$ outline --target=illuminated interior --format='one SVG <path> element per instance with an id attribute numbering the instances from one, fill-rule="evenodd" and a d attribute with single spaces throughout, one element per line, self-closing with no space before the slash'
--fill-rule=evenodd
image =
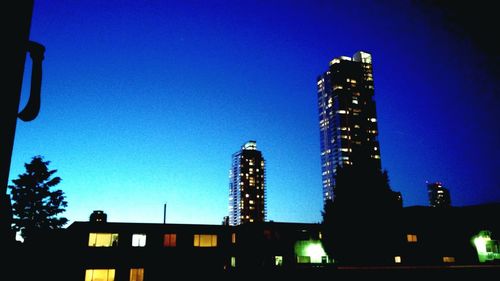
<path id="1" fill-rule="evenodd" d="M 500 249 L 499 240 L 491 240 L 491 232 L 486 230 L 482 230 L 476 235 L 472 237 L 471 241 L 476 249 L 478 256 L 479 262 L 483 263 L 489 261 L 500 260 Z"/>
<path id="2" fill-rule="evenodd" d="M 415 234 L 407 234 L 407 241 L 411 243 L 415 243 L 419 240 L 417 240 L 417 235 Z"/>
<path id="3" fill-rule="evenodd" d="M 118 234 L 116 233 L 89 233 L 89 237 L 88 246 L 91 247 L 110 247 L 117 246 L 118 244 Z"/>
<path id="4" fill-rule="evenodd" d="M 166 247 L 176 247 L 176 234 L 166 234 L 164 235 L 164 239 L 163 246 Z"/>
<path id="5" fill-rule="evenodd" d="M 115 277 L 115 269 L 87 269 L 85 273 L 85 281 L 114 281 Z"/>
<path id="6" fill-rule="evenodd" d="M 195 234 L 194 237 L 194 246 L 197 247 L 217 247 L 217 235 L 205 234 Z"/>
<path id="7" fill-rule="evenodd" d="M 283 262 L 283 256 L 275 256 L 275 266 L 282 266 Z"/>
<path id="8" fill-rule="evenodd" d="M 130 277 L 129 281 L 144 281 L 144 268 L 131 268 L 130 271 Z"/>
<path id="9" fill-rule="evenodd" d="M 328 262 L 328 257 L 322 245 L 321 241 L 317 240 L 305 240 L 301 241 L 297 241 L 294 248 L 295 250 L 295 254 L 297 257 L 297 263 L 324 263 Z"/>
<path id="10" fill-rule="evenodd" d="M 132 239 L 132 246 L 135 247 L 145 247 L 146 245 L 146 235 L 144 234 L 133 234 Z"/>

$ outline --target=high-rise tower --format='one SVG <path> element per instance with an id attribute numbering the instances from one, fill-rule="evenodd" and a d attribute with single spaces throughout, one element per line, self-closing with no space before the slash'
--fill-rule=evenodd
<path id="1" fill-rule="evenodd" d="M 240 150 L 232 155 L 232 167 L 229 174 L 230 183 L 229 210 L 229 225 L 236 225 L 249 222 L 264 222 L 266 217 L 266 206 L 265 177 L 265 162 L 261 152 L 257 148 L 256 141 L 249 141 L 242 146 Z"/>
<path id="2" fill-rule="evenodd" d="M 427 183 L 427 187 L 429 200 L 429 203 L 431 207 L 450 207 L 451 205 L 451 200 L 449 190 L 443 186 L 440 182 L 436 182 L 432 183 Z"/>
<path id="3" fill-rule="evenodd" d="M 363 161 L 370 164 L 376 169 L 381 169 L 380 151 L 378 139 L 378 131 L 375 102 L 373 98 L 374 94 L 374 88 L 372 62 L 372 56 L 368 53 L 359 51 L 352 57 L 341 56 L 330 61 L 328 70 L 317 78 L 317 83 L 319 114 L 320 140 L 322 172 L 323 196 L 324 200 L 334 200 L 335 192 L 335 177 L 337 168 Z"/>

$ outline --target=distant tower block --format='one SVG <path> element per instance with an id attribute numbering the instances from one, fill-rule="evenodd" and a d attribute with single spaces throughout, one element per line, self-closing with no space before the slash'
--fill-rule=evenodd
<path id="1" fill-rule="evenodd" d="M 373 75 L 372 58 L 370 53 L 359 51 L 351 57 L 341 56 L 330 61 L 328 70 L 317 78 L 317 91 L 319 111 L 320 146 L 321 152 L 323 195 L 324 201 L 334 200 L 336 182 L 337 168 L 355 164 L 360 161 L 371 163 L 374 168 L 380 170 L 381 166 L 380 148 L 378 138 L 378 130 Z"/>
<path id="2" fill-rule="evenodd" d="M 429 203 L 431 207 L 450 207 L 451 205 L 451 200 L 449 190 L 443 187 L 441 183 L 442 182 L 435 182 L 433 183 L 427 183 L 427 187 L 429 200 Z"/>
<path id="3" fill-rule="evenodd" d="M 107 214 L 105 213 L 101 210 L 95 210 L 90 216 L 89 222 L 99 223 L 103 223 L 107 222 Z"/>
<path id="4" fill-rule="evenodd" d="M 247 141 L 241 148 L 241 149 L 232 155 L 232 165 L 229 175 L 230 180 L 229 213 L 229 225 L 238 225 L 243 223 L 264 222 L 266 218 L 265 163 L 261 151 L 257 150 L 257 146 L 255 141 Z"/>

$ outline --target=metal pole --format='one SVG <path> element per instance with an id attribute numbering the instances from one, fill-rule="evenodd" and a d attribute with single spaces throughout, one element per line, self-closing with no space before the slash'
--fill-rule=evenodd
<path id="1" fill-rule="evenodd" d="M 166 224 L 166 209 L 167 205 L 165 202 L 164 206 L 164 210 L 163 214 L 164 212 L 163 220 L 163 224 Z"/>

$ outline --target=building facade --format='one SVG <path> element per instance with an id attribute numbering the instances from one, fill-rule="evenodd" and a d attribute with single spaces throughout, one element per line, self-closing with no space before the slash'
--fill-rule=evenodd
<path id="1" fill-rule="evenodd" d="M 324 200 L 334 200 L 335 180 L 337 168 L 346 165 L 351 165 L 359 161 L 367 161 L 373 164 L 376 168 L 381 169 L 380 151 L 378 139 L 378 131 L 376 109 L 374 98 L 374 88 L 372 62 L 372 56 L 368 53 L 359 51 L 352 57 L 341 56 L 330 61 L 328 70 L 317 78 L 318 108 L 319 117 L 323 196 Z"/>
<path id="2" fill-rule="evenodd" d="M 240 150 L 232 155 L 232 166 L 229 173 L 229 177 L 230 181 L 229 186 L 230 190 L 229 201 L 229 225 L 238 225 L 249 222 L 264 222 L 266 218 L 266 200 L 265 177 L 265 161 L 261 153 L 257 148 L 256 141 L 249 141 L 242 146 Z"/>
<path id="3" fill-rule="evenodd" d="M 450 207 L 451 205 L 451 201 L 450 194 L 448 189 L 442 186 L 443 185 L 439 182 L 436 182 L 432 183 L 427 183 L 427 188 L 429 200 L 429 205 L 432 207 Z"/>

